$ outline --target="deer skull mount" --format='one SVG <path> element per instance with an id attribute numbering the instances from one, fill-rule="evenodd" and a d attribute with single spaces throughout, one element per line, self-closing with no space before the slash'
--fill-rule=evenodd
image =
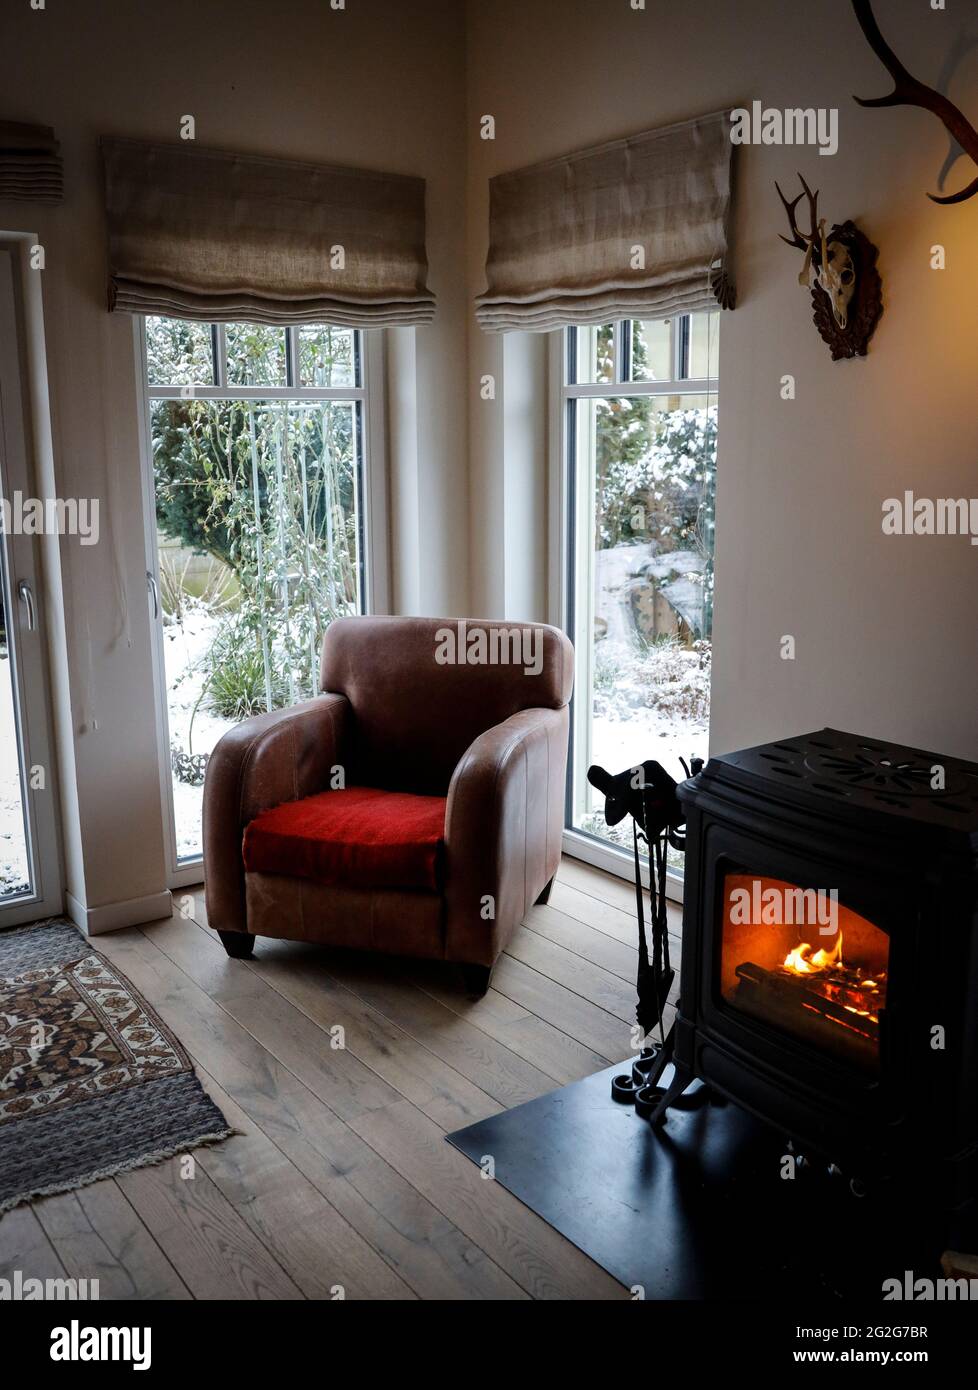
<path id="1" fill-rule="evenodd" d="M 800 174 L 802 192 L 790 203 L 776 183 L 777 190 L 787 213 L 791 234 L 780 239 L 804 253 L 804 263 L 798 278 L 800 284 L 811 289 L 814 323 L 830 348 L 834 360 L 866 354 L 868 344 L 882 311 L 881 281 L 876 266 L 878 250 L 850 220 L 826 230 L 826 221 L 818 217 L 818 191 L 813 192 Z M 799 229 L 796 210 L 803 198 L 807 198 L 810 220 L 808 232 Z"/>
<path id="2" fill-rule="evenodd" d="M 841 330 L 847 329 L 849 305 L 855 290 L 855 267 L 850 251 L 843 242 L 836 240 L 827 243 L 822 222 L 822 263 L 817 275 L 817 282 L 829 299 L 835 321 Z"/>

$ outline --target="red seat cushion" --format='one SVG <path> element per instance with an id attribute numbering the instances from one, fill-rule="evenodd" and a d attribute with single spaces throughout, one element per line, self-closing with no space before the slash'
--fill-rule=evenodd
<path id="1" fill-rule="evenodd" d="M 245 870 L 294 876 L 333 885 L 379 889 L 439 889 L 446 806 L 446 797 L 393 792 L 370 787 L 348 787 L 285 803 L 261 814 L 246 827 L 243 844 Z"/>

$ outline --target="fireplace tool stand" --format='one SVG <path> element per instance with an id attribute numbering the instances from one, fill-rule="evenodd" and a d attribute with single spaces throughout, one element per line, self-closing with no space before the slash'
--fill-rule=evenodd
<path id="1" fill-rule="evenodd" d="M 658 1125 L 669 1106 L 695 1078 L 687 1069 L 676 1066 L 671 1084 L 664 1090 L 656 1084 L 673 1056 L 675 1024 L 665 1033 L 662 1013 L 676 973 L 670 962 L 665 891 L 669 844 L 681 851 L 685 846 L 685 815 L 676 794 L 676 782 L 656 761 L 648 760 L 615 776 L 594 764 L 587 772 L 589 782 L 605 794 L 605 819 L 611 827 L 630 814 L 632 820 L 638 942 L 637 1002 L 636 1017 L 644 1039 L 657 1027 L 659 1042 L 643 1048 L 629 1075 L 616 1076 L 612 1083 L 612 1098 L 624 1103 L 634 1103 L 639 1115 Z M 640 843 L 648 849 L 651 958 L 646 930 L 641 866 Z M 701 759 L 693 759 L 691 769 L 682 761 L 688 776 L 697 774 L 703 765 Z"/>

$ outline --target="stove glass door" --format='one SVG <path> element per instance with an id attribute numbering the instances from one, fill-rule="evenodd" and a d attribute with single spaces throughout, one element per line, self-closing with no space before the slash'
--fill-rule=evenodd
<path id="1" fill-rule="evenodd" d="M 835 890 L 805 889 L 780 879 L 729 871 L 724 878 L 720 994 L 731 1006 L 866 1071 L 879 1072 L 879 1022 L 885 1010 L 890 937 L 873 923 L 839 903 Z"/>

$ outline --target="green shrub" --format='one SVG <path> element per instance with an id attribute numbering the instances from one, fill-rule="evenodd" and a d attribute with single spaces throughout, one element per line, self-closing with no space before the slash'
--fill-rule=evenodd
<path id="1" fill-rule="evenodd" d="M 257 635 L 236 624 L 228 624 L 218 632 L 209 657 L 209 670 L 205 679 L 204 702 L 210 712 L 229 720 L 237 721 L 255 714 L 266 712 L 268 708 L 264 661 L 261 645 Z M 272 708 L 280 707 L 288 701 L 288 687 L 272 673 Z"/>

